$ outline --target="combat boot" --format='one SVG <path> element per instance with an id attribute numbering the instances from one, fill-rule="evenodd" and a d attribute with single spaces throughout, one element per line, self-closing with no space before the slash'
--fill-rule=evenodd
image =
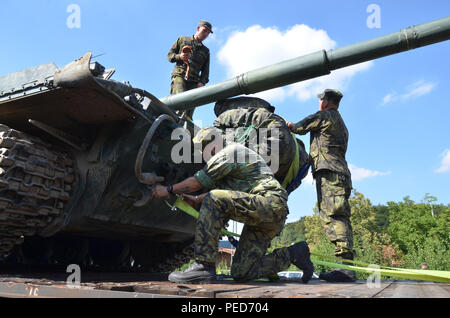
<path id="1" fill-rule="evenodd" d="M 306 284 L 312 278 L 314 267 L 310 259 L 310 253 L 309 248 L 306 242 L 300 242 L 288 247 L 291 263 L 293 264 L 303 271 L 302 280 Z"/>
<path id="2" fill-rule="evenodd" d="M 216 278 L 216 270 L 215 263 L 204 262 L 196 261 L 190 265 L 187 269 L 181 272 L 173 272 L 168 276 L 169 281 L 176 283 L 185 284 L 203 284 L 213 282 Z"/>
<path id="3" fill-rule="evenodd" d="M 319 275 L 319 279 L 321 279 L 330 282 L 354 282 L 357 280 L 355 271 L 350 270 L 346 269 L 336 268 L 330 272 L 322 273 Z M 345 262 L 345 260 L 353 260 L 353 254 L 349 254 L 344 256 L 338 257 L 344 260 L 337 263 L 341 264 L 348 265 L 354 265 L 351 263 Z"/>

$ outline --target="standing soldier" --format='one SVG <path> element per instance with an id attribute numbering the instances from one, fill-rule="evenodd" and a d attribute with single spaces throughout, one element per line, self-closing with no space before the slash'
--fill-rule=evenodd
<path id="1" fill-rule="evenodd" d="M 274 250 L 271 254 L 265 255 L 273 238 L 281 232 L 288 213 L 287 194 L 261 156 L 250 149 L 238 143 L 232 143 L 216 153 L 216 149 L 221 148 L 223 143 L 216 140 L 222 138 L 222 132 L 216 128 L 205 128 L 196 135 L 193 142 L 205 145 L 211 138 L 211 133 L 216 138 L 211 150 L 212 158 L 206 162 L 206 166 L 192 177 L 168 187 L 157 185 L 153 191 L 153 195 L 158 198 L 168 197 L 169 193 L 181 195 L 196 192 L 204 188 L 210 191 L 200 197 L 186 196 L 193 204 L 202 201 L 195 233 L 194 250 L 195 261 L 186 271 L 170 273 L 169 280 L 178 283 L 203 283 L 215 280 L 216 276 L 215 262 L 217 255 L 217 248 L 222 228 L 231 219 L 244 223 L 244 226 L 231 269 L 231 274 L 236 281 L 243 281 L 266 277 L 274 277 L 277 272 L 287 269 L 291 263 L 303 270 L 302 280 L 305 284 L 311 279 L 314 269 L 306 242 L 300 242 L 291 246 Z"/>
<path id="2" fill-rule="evenodd" d="M 210 51 L 202 42 L 208 37 L 210 33 L 213 33 L 211 23 L 201 20 L 198 25 L 196 33 L 192 36 L 180 36 L 171 48 L 168 54 L 168 60 L 172 63 L 176 63 L 172 76 L 171 90 L 169 94 L 175 94 L 183 92 L 203 86 L 209 82 Z M 186 111 L 181 115 L 191 121 L 194 112 L 194 108 Z"/>
<path id="3" fill-rule="evenodd" d="M 325 227 L 325 232 L 329 240 L 335 244 L 335 256 L 344 260 L 353 260 L 353 233 L 350 220 L 351 212 L 348 200 L 352 188 L 351 175 L 345 157 L 349 135 L 347 128 L 338 110 L 343 94 L 336 90 L 326 89 L 323 93 L 318 95 L 320 99 L 318 112 L 305 118 L 296 124 L 289 122 L 288 125 L 292 132 L 303 135 L 310 132 L 310 153 L 313 175 L 316 181 L 316 186 L 320 215 Z M 355 271 L 336 269 L 330 272 L 321 274 L 319 278 L 332 282 L 347 282 L 356 280 Z"/>

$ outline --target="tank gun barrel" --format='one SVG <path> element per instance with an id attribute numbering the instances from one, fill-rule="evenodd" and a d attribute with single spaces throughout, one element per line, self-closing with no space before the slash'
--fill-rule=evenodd
<path id="1" fill-rule="evenodd" d="M 334 50 L 320 51 L 247 72 L 234 78 L 212 85 L 165 97 L 160 100 L 172 110 L 184 110 L 242 94 L 251 94 L 299 82 L 329 74 L 334 70 L 421 47 L 450 39 L 450 17 L 440 19 L 411 27 L 394 33 Z"/>

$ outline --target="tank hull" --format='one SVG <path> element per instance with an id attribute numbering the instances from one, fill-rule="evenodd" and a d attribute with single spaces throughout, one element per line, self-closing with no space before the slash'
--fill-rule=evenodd
<path id="1" fill-rule="evenodd" d="M 1 162 L 0 185 L 0 220 L 0 239 L 4 240 L 0 248 L 0 254 L 8 255 L 26 239 L 26 250 L 30 251 L 63 242 L 70 246 L 74 242 L 89 242 L 92 249 L 107 250 L 97 246 L 116 246 L 110 250 L 135 249 L 135 260 L 141 255 L 142 264 L 155 263 L 148 260 L 158 258 L 147 251 L 142 253 L 142 246 L 152 246 L 155 251 L 160 246 L 172 245 L 174 251 L 185 247 L 193 238 L 196 219 L 177 211 L 171 211 L 169 205 L 176 199 L 154 200 L 150 197 L 142 205 L 142 199 L 150 194 L 149 186 L 141 183 L 135 175 L 135 162 L 143 141 L 156 119 L 156 114 L 145 111 L 140 105 L 129 105 L 118 93 L 100 84 L 90 69 L 90 53 L 84 56 L 60 70 L 50 63 L 0 78 L 0 115 L 2 122 L 0 133 Z M 163 122 L 155 132 L 148 150 L 144 154 L 142 169 L 164 177 L 161 183 L 166 184 L 180 181 L 201 169 L 201 165 L 189 163 L 176 164 L 172 161 L 171 150 L 179 140 L 172 140 L 171 135 L 173 130 L 182 126 L 172 122 Z M 43 197 L 40 201 L 32 196 L 45 191 L 56 194 L 50 199 Z M 47 177 L 53 170 L 59 173 L 59 179 Z M 59 162 L 68 162 L 68 167 L 59 169 Z M 24 219 L 22 223 L 15 221 L 18 215 Z"/>

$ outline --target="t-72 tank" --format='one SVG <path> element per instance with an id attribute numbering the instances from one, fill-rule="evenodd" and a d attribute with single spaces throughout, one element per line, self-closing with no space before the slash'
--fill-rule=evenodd
<path id="1" fill-rule="evenodd" d="M 92 61 L 89 53 L 60 69 L 51 63 L 0 77 L 0 256 L 5 264 L 77 264 L 102 268 L 133 270 L 170 270 L 185 262 L 189 255 L 195 227 L 195 219 L 180 212 L 173 212 L 164 200 L 152 199 L 150 188 L 155 182 L 168 185 L 182 180 L 202 168 L 201 164 L 173 161 L 171 153 L 180 140 L 171 140 L 172 131 L 185 125 L 175 112 L 244 94 L 250 94 L 328 74 L 336 69 L 450 39 L 450 17 L 442 19 L 416 26 L 382 37 L 334 50 L 318 52 L 252 71 L 220 83 L 159 99 L 145 90 L 111 80 L 114 70 L 107 70 L 100 64 Z"/>

